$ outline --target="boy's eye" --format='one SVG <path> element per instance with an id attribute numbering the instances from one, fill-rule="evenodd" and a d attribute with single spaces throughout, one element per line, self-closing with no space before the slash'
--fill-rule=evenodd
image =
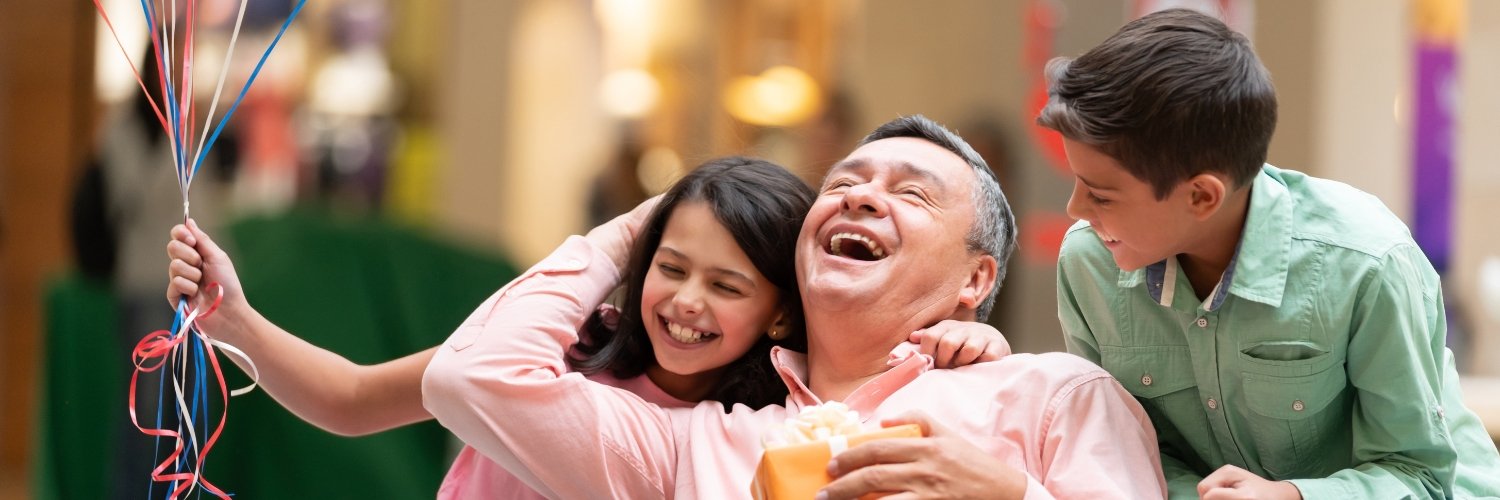
<path id="1" fill-rule="evenodd" d="M 1112 201 L 1105 199 L 1101 198 L 1089 191 L 1088 196 L 1092 202 L 1098 205 L 1105 206 L 1109 205 Z"/>

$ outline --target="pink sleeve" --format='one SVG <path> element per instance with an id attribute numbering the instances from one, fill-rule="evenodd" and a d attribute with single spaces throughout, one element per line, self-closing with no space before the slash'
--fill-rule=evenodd
<path id="1" fill-rule="evenodd" d="M 1095 369 L 1091 373 L 1074 379 L 1055 395 L 1048 407 L 1043 435 L 1041 477 L 1029 477 L 1026 499 L 1079 498 L 1094 500 L 1115 498 L 1134 499 L 1166 498 L 1166 493 L 1154 429 L 1137 401 L 1105 372 Z"/>
<path id="2" fill-rule="evenodd" d="M 665 411 L 624 390 L 593 382 L 568 370 L 564 355 L 578 340 L 578 329 L 618 282 L 618 272 L 610 258 L 584 238 L 576 236 L 479 307 L 437 352 L 425 372 L 422 388 L 425 408 L 453 433 L 549 498 L 638 498 L 666 496 L 673 488 L 676 454 L 671 424 Z"/>

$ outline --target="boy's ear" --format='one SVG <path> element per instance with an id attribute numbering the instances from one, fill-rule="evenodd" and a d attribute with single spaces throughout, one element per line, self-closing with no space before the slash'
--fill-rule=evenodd
<path id="1" fill-rule="evenodd" d="M 1201 173 L 1187 180 L 1189 192 L 1190 211 L 1199 220 L 1203 220 L 1214 214 L 1223 205 L 1228 194 L 1228 186 L 1224 180 L 1218 176 L 1208 173 Z"/>

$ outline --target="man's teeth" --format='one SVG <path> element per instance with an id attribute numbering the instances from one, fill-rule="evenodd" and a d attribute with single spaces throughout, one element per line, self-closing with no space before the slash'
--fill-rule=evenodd
<path id="1" fill-rule="evenodd" d="M 667 324 L 667 330 L 669 334 L 673 339 L 683 343 L 695 343 L 702 342 L 714 334 L 700 331 L 669 321 Z"/>
<path id="2" fill-rule="evenodd" d="M 852 240 L 863 244 L 877 260 L 884 257 L 885 251 L 871 239 L 861 235 L 847 232 L 841 232 L 833 235 L 830 240 L 830 252 L 834 255 L 843 255 L 841 247 L 844 240 Z"/>

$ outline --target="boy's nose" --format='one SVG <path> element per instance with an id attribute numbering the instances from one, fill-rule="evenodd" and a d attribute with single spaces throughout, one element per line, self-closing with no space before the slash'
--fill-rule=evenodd
<path id="1" fill-rule="evenodd" d="M 1071 195 L 1066 205 L 1066 214 L 1070 217 L 1076 220 L 1090 220 L 1092 214 L 1086 206 L 1088 204 L 1083 200 L 1084 196 L 1079 190 L 1075 189 Z"/>

